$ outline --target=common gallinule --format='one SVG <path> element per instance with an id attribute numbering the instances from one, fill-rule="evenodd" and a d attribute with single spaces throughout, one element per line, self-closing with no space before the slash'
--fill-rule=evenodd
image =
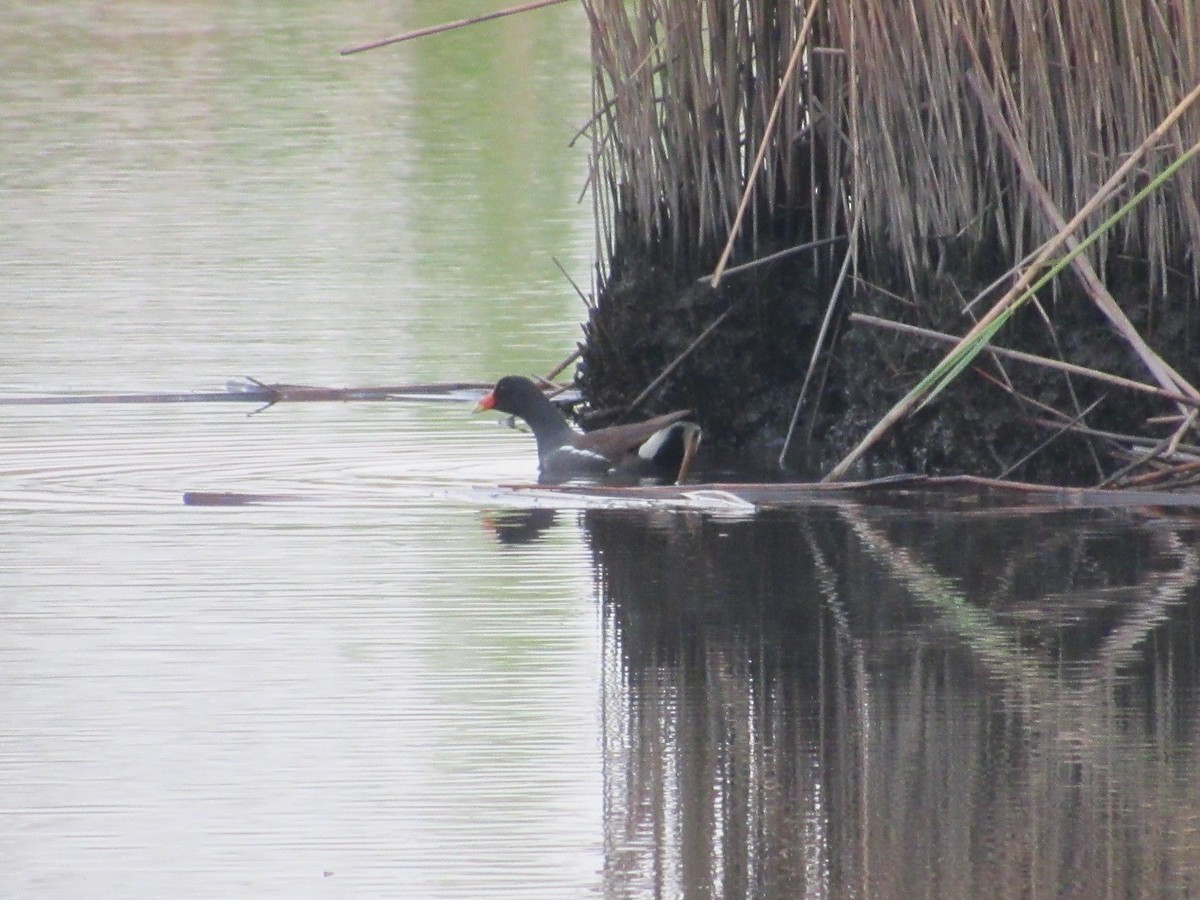
<path id="1" fill-rule="evenodd" d="M 683 420 L 690 411 L 680 410 L 635 423 L 617 425 L 582 433 L 573 428 L 560 410 L 530 379 L 520 376 L 507 376 L 500 379 L 492 390 L 477 403 L 475 411 L 497 410 L 523 419 L 532 430 L 537 442 L 541 474 L 544 480 L 564 480 L 574 477 L 593 477 L 613 473 L 668 478 L 677 483 L 686 478 L 701 435 L 699 425 Z"/>

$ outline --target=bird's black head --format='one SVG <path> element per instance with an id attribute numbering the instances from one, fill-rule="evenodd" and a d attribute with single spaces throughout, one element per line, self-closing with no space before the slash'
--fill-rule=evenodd
<path id="1" fill-rule="evenodd" d="M 527 413 L 548 403 L 542 391 L 529 379 L 522 376 L 510 375 L 500 379 L 489 394 L 483 397 L 477 405 L 476 410 L 494 410 L 514 415 L 525 417 Z"/>

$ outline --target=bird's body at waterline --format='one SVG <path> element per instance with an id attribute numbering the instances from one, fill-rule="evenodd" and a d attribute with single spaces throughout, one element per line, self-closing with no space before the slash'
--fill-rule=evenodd
<path id="1" fill-rule="evenodd" d="M 690 411 L 679 410 L 639 422 L 617 425 L 588 432 L 577 431 L 553 402 L 530 380 L 521 376 L 506 376 L 476 405 L 476 411 L 493 409 L 523 419 L 533 431 L 537 443 L 542 480 L 559 481 L 582 477 L 598 477 L 616 473 L 655 477 L 680 482 L 686 477 L 701 436 L 699 425 L 685 420 Z"/>

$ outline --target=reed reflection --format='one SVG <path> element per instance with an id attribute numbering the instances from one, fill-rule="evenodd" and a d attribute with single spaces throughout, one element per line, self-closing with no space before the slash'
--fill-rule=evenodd
<path id="1" fill-rule="evenodd" d="M 605 510 L 586 513 L 604 615 L 605 886 L 608 896 L 1050 896 L 1142 895 L 1200 889 L 1199 787 L 1195 732 L 1198 561 L 1192 524 L 1116 520 L 1091 514 L 933 514 L 848 505 L 731 520 L 695 515 L 663 517 Z"/>

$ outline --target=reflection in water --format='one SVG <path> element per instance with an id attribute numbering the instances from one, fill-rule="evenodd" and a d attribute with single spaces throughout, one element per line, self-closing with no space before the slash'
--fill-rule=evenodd
<path id="1" fill-rule="evenodd" d="M 557 516 L 557 510 L 549 508 L 532 508 L 485 511 L 481 517 L 485 528 L 490 531 L 500 545 L 519 545 L 532 543 L 542 538 L 555 523 Z"/>
<path id="2" fill-rule="evenodd" d="M 609 896 L 1142 896 L 1200 889 L 1199 790 L 1196 777 L 1196 583 L 1200 568 L 1189 528 L 1104 520 L 1079 514 L 971 517 L 847 507 L 730 520 L 698 516 L 659 520 L 601 510 L 585 515 L 604 608 L 605 882 Z"/>

